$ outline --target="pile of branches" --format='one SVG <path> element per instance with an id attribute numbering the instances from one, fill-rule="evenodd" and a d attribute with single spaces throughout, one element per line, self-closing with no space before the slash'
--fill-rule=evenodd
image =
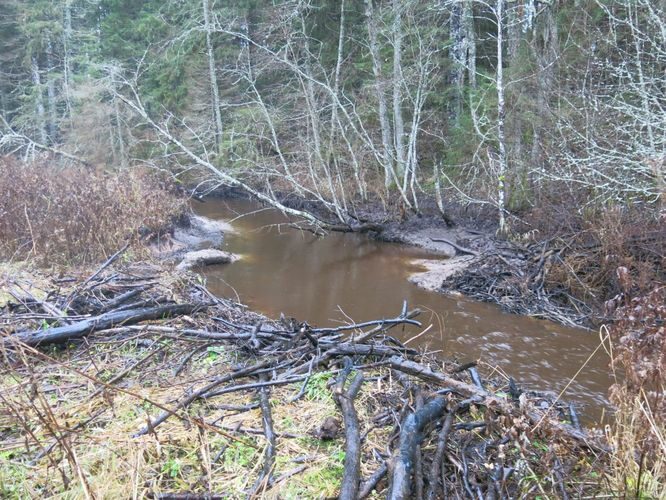
<path id="1" fill-rule="evenodd" d="M 533 243 L 516 240 L 486 240 L 482 238 L 471 241 L 451 242 L 459 253 L 472 254 L 477 261 L 463 272 L 448 279 L 444 284 L 446 290 L 456 290 L 476 299 L 499 304 L 507 312 L 543 317 L 569 326 L 581 325 L 590 326 L 612 321 L 613 317 L 604 310 L 606 302 L 624 291 L 616 275 L 617 267 L 626 267 L 633 279 L 632 294 L 637 295 L 648 293 L 656 284 L 665 282 L 663 249 L 666 244 L 666 227 L 662 221 L 638 210 L 624 212 L 610 209 L 598 214 L 598 220 L 586 221 L 572 214 L 567 221 L 554 224 L 552 220 L 541 220 L 539 224 L 548 237 Z"/>
<path id="2" fill-rule="evenodd" d="M 443 364 L 408 347 L 389 334 L 391 329 L 407 325 L 420 326 L 417 310 L 409 310 L 406 303 L 396 317 L 333 327 L 315 327 L 291 318 L 273 322 L 244 310 L 243 306 L 212 295 L 202 284 L 186 281 L 169 296 L 152 270 L 119 271 L 107 269 L 114 257 L 91 276 L 64 289 L 55 286 L 40 299 L 17 283 L 9 290 L 15 299 L 1 308 L 5 369 L 25 358 L 45 360 L 44 348 L 59 344 L 84 346 L 90 342 L 156 337 L 195 343 L 184 352 L 178 364 L 172 364 L 173 378 L 177 377 L 196 354 L 212 344 L 232 345 L 241 360 L 227 373 L 193 381 L 175 400 L 172 390 L 162 401 L 144 399 L 160 410 L 132 435 L 157 437 L 166 421 L 172 419 L 235 439 L 240 428 L 231 429 L 188 411 L 196 402 L 210 402 L 221 396 L 242 392 L 256 396 L 255 402 L 233 410 L 239 412 L 260 408 L 265 445 L 262 465 L 252 487 L 245 494 L 258 497 L 285 479 L 274 475 L 279 439 L 289 439 L 273 429 L 275 406 L 270 392 L 281 386 L 294 384 L 302 388 L 289 402 L 302 398 L 312 377 L 326 370 L 333 375 L 330 388 L 340 413 L 344 431 L 344 470 L 339 496 L 345 499 L 365 498 L 374 491 L 390 498 L 439 498 L 453 495 L 470 498 L 510 498 L 524 494 L 525 478 L 535 473 L 534 457 L 540 456 L 540 472 L 550 479 L 538 482 L 528 494 L 567 496 L 580 494 L 582 486 L 570 479 L 571 471 L 580 466 L 580 458 L 601 451 L 599 443 L 580 427 L 574 408 L 521 391 L 514 380 L 483 380 L 473 365 Z M 399 389 L 375 397 L 381 401 L 370 421 L 360 421 L 356 403 L 359 392 L 372 390 L 367 381 L 398 380 Z M 33 464 L 69 443 L 63 436 L 88 424 L 88 419 L 71 428 L 59 431 L 52 442 L 40 442 Z M 133 393 L 117 384 L 132 370 L 140 370 L 142 359 L 108 381 L 84 375 L 103 392 Z M 366 440 L 371 428 L 391 428 L 389 440 L 380 446 Z M 180 491 L 162 498 L 215 498 L 210 492 L 200 496 L 192 491 Z M 374 472 L 362 478 L 361 463 L 374 465 Z M 337 433 L 327 436 L 324 428 L 319 438 L 335 438 Z M 543 451 L 543 442 L 559 444 Z M 24 328 L 37 322 L 41 328 Z"/>
<path id="3" fill-rule="evenodd" d="M 443 284 L 443 290 L 460 292 L 474 299 L 497 304 L 507 312 L 543 318 L 572 327 L 591 324 L 596 317 L 595 312 L 589 304 L 573 295 L 562 282 L 556 282 L 549 275 L 554 268 L 569 269 L 564 259 L 570 249 L 565 245 L 559 245 L 550 240 L 530 245 L 522 245 L 508 241 L 495 241 L 482 251 L 469 250 L 457 245 L 457 249 L 463 248 L 466 253 L 474 256 L 474 264 L 469 266 L 465 270 L 450 277 Z M 571 279 L 577 279 L 574 272 Z"/>

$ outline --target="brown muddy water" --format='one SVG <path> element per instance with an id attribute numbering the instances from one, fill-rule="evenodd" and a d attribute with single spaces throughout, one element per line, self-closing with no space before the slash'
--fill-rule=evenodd
<path id="1" fill-rule="evenodd" d="M 607 406 L 606 393 L 611 382 L 608 373 L 608 356 L 602 347 L 588 360 L 600 343 L 598 332 L 567 328 L 548 321 L 504 313 L 497 306 L 422 290 L 408 281 L 408 275 L 419 270 L 412 260 L 438 257 L 416 248 L 373 240 L 365 235 L 334 233 L 322 238 L 287 227 L 285 216 L 272 209 L 265 209 L 253 201 L 209 199 L 204 203 L 194 203 L 194 210 L 201 215 L 230 222 L 236 232 L 225 235 L 224 250 L 241 255 L 242 259 L 234 264 L 207 267 L 204 271 L 209 289 L 218 296 L 235 298 L 270 317 L 276 318 L 281 314 L 319 326 L 333 326 L 344 323 L 399 316 L 403 300 L 407 300 L 410 308 L 418 307 L 425 311 L 419 318 L 424 328 L 393 329 L 392 334 L 407 342 L 431 325 L 430 329 L 408 344 L 412 347 L 420 347 L 463 362 L 477 360 L 514 377 L 520 386 L 527 389 L 559 393 L 570 384 L 562 398 L 577 403 L 579 411 L 588 423 L 597 420 Z"/>

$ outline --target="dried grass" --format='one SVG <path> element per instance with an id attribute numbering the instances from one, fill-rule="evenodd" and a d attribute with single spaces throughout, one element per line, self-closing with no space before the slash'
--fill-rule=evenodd
<path id="1" fill-rule="evenodd" d="M 626 294 L 623 298 L 623 304 L 616 312 L 617 320 L 610 330 L 612 342 L 612 366 L 618 381 L 611 389 L 610 396 L 617 409 L 614 422 L 605 431 L 612 449 L 606 479 L 611 492 L 622 497 L 645 498 L 666 498 L 666 286 L 657 286 L 649 294 L 631 299 Z M 620 267 L 617 272 L 619 282 L 627 293 L 632 287 L 628 270 Z"/>
<path id="2" fill-rule="evenodd" d="M 39 265 L 48 266 L 59 264 L 84 264 L 103 260 L 121 247 L 127 240 L 140 234 L 144 235 L 164 229 L 183 208 L 183 202 L 166 183 L 153 174 L 137 171 L 106 173 L 78 167 L 61 168 L 45 164 L 24 164 L 6 156 L 0 159 L 0 258 L 7 260 L 21 260 L 33 257 Z"/>

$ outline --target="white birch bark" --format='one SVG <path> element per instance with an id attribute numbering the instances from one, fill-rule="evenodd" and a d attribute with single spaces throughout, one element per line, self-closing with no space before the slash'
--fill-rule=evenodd
<path id="1" fill-rule="evenodd" d="M 374 8 L 372 4 L 372 0 L 365 0 L 366 9 L 365 11 L 367 27 L 369 39 L 369 46 L 373 69 L 374 85 L 378 102 L 378 113 L 382 138 L 383 154 L 383 163 L 385 183 L 385 187 L 389 187 L 391 183 L 395 179 L 396 175 L 393 165 L 393 150 L 390 125 L 382 75 L 377 32 L 377 26 Z"/>
<path id="2" fill-rule="evenodd" d="M 213 45 L 212 40 L 212 25 L 210 7 L 210 0 L 202 0 L 202 6 L 204 22 L 204 28 L 206 39 L 207 56 L 209 73 L 210 88 L 213 111 L 213 115 L 215 123 L 215 142 L 218 155 L 221 154 L 223 130 L 223 125 L 221 111 L 221 106 L 219 94 Z"/>
<path id="3" fill-rule="evenodd" d="M 498 158 L 497 178 L 498 186 L 497 199 L 499 214 L 499 231 L 504 234 L 507 230 L 505 213 L 506 197 L 506 192 L 507 156 L 505 137 L 505 94 L 503 68 L 503 41 L 504 19 L 504 0 L 496 0 L 497 34 L 497 64 L 496 73 L 497 109 L 497 122 Z"/>
<path id="4" fill-rule="evenodd" d="M 48 137 L 46 128 L 45 111 L 40 71 L 38 61 L 34 54 L 31 58 L 31 71 L 35 97 L 35 111 L 37 119 L 37 128 L 41 143 L 46 144 L 48 143 Z"/>
<path id="5" fill-rule="evenodd" d="M 71 100 L 71 91 L 70 87 L 71 77 L 71 49 L 70 45 L 72 37 L 72 21 L 71 12 L 72 8 L 71 4 L 71 0 L 64 0 L 63 25 L 63 32 L 62 36 L 63 48 L 63 93 L 65 104 L 66 116 L 70 118 L 72 109 Z"/>
<path id="6" fill-rule="evenodd" d="M 406 176 L 405 159 L 404 134 L 404 123 L 402 111 L 402 35 L 402 9 L 401 0 L 393 0 L 393 24 L 392 28 L 393 42 L 393 111 L 394 133 L 394 141 L 396 157 L 396 174 L 399 176 Z"/>
<path id="7" fill-rule="evenodd" d="M 56 84 L 55 67 L 53 59 L 53 49 L 52 37 L 49 33 L 47 36 L 47 44 L 46 57 L 47 63 L 46 74 L 47 84 L 46 82 L 48 103 L 48 135 L 51 143 L 55 143 L 57 140 L 57 105 Z"/>

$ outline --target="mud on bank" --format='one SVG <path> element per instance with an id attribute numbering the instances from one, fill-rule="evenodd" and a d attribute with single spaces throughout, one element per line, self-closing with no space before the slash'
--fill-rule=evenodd
<path id="1" fill-rule="evenodd" d="M 474 299 L 499 305 L 506 312 L 547 319 L 569 326 L 593 327 L 611 319 L 604 315 L 604 302 L 615 295 L 619 289 L 613 275 L 602 277 L 609 282 L 603 286 L 613 294 L 605 299 L 603 294 L 596 295 L 591 286 L 585 284 L 584 272 L 590 272 L 593 279 L 597 279 L 599 254 L 606 247 L 587 241 L 579 241 L 575 235 L 562 235 L 539 239 L 534 232 L 507 238 L 497 237 L 493 214 L 484 209 L 469 209 L 454 205 L 447 207 L 449 216 L 458 223 L 454 226 L 443 218 L 433 199 L 422 202 L 420 215 L 406 213 L 393 206 L 385 206 L 377 200 L 355 208 L 355 218 L 349 221 L 348 231 L 361 230 L 380 240 L 420 247 L 442 257 L 419 262 L 424 272 L 412 274 L 411 281 L 425 289 L 447 293 L 461 293 Z M 291 195 L 278 198 L 285 206 L 309 212 L 338 226 L 336 230 L 346 230 L 332 220 L 329 212 L 317 202 Z M 222 197 L 246 197 L 243 193 L 226 189 L 213 194 Z M 666 230 L 656 235 L 666 244 Z"/>
<path id="2" fill-rule="evenodd" d="M 394 319 L 336 328 L 314 327 L 293 320 L 273 321 L 247 310 L 242 304 L 212 296 L 196 276 L 173 272 L 158 264 L 124 263 L 120 259 L 100 271 L 54 277 L 27 269 L 3 273 L 3 288 L 10 291 L 2 305 L 1 449 L 0 478 L 3 496 L 48 498 L 64 494 L 98 497 L 179 498 L 175 496 L 312 498 L 337 496 L 341 488 L 357 488 L 358 496 L 380 497 L 396 493 L 498 497 L 582 495 L 598 491 L 604 446 L 595 435 L 580 429 L 568 406 L 533 393 L 522 393 L 519 383 L 478 373 L 473 367 L 438 361 L 407 348 L 390 336 L 390 329 L 418 320 L 417 311 L 397 311 Z M 74 328 L 79 334 L 48 344 L 44 338 Z M 148 319 L 132 311 L 161 308 L 162 314 Z M 123 319 L 116 323 L 105 320 L 120 313 Z"/>

